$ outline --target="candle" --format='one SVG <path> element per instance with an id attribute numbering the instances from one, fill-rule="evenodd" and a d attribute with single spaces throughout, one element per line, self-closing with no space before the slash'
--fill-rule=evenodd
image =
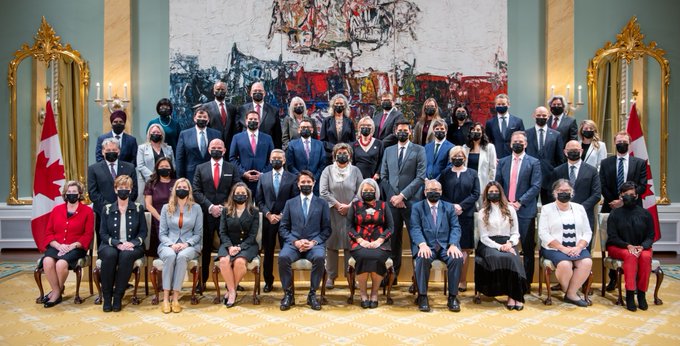
<path id="1" fill-rule="evenodd" d="M 551 98 L 554 97 L 554 93 L 555 87 L 553 84 L 551 87 Z"/>
<path id="2" fill-rule="evenodd" d="M 580 84 L 578 87 L 578 104 L 583 104 L 582 99 L 582 95 L 581 93 L 582 87 Z"/>
<path id="3" fill-rule="evenodd" d="M 112 99 L 112 84 L 110 81 L 108 84 L 108 99 Z"/>
<path id="4" fill-rule="evenodd" d="M 127 100 L 128 98 L 128 84 L 126 83 L 124 83 L 124 100 Z"/>
<path id="5" fill-rule="evenodd" d="M 101 96 L 100 92 L 101 87 L 99 82 L 97 82 L 96 85 L 96 100 L 100 100 L 100 94 Z"/>
<path id="6" fill-rule="evenodd" d="M 566 87 L 566 100 L 564 101 L 569 102 L 570 92 L 570 87 L 569 83 Z"/>

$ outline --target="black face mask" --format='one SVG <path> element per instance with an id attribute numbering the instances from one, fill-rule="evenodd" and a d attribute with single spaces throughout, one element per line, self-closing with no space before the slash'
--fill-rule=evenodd
<path id="1" fill-rule="evenodd" d="M 393 106 L 391 101 L 382 101 L 381 104 L 382 109 L 387 111 L 391 110 Z"/>
<path id="2" fill-rule="evenodd" d="M 400 131 L 396 133 L 396 136 L 399 142 L 405 142 L 408 140 L 409 136 L 408 132 L 402 131 Z"/>
<path id="3" fill-rule="evenodd" d="M 162 141 L 162 139 L 163 139 L 161 134 L 151 134 L 150 136 L 150 140 L 155 143 L 158 143 Z"/>
<path id="4" fill-rule="evenodd" d="M 434 191 L 430 191 L 426 193 L 426 196 L 429 202 L 434 203 L 438 202 L 441 196 L 441 193 L 439 192 Z"/>
<path id="5" fill-rule="evenodd" d="M 126 200 L 129 198 L 130 194 L 130 190 L 124 189 L 119 189 L 118 191 L 117 189 L 117 194 L 118 198 L 122 200 Z"/>
<path id="6" fill-rule="evenodd" d="M 521 154 L 524 150 L 524 145 L 520 143 L 513 143 L 511 149 L 512 147 L 512 151 L 517 154 Z"/>
<path id="7" fill-rule="evenodd" d="M 497 113 L 501 114 L 505 114 L 508 110 L 508 106 L 496 106 L 495 109 Z"/>
<path id="8" fill-rule="evenodd" d="M 112 129 L 114 133 L 118 135 L 122 134 L 125 129 L 125 124 L 121 124 L 117 123 L 118 124 L 112 124 Z"/>
<path id="9" fill-rule="evenodd" d="M 560 192 L 558 193 L 557 194 L 557 199 L 559 202 L 566 203 L 570 201 L 572 197 L 570 192 Z"/>
<path id="10" fill-rule="evenodd" d="M 616 143 L 616 149 L 619 154 L 624 154 L 628 152 L 629 144 L 627 143 Z"/>
<path id="11" fill-rule="evenodd" d="M 371 128 L 367 127 L 361 127 L 360 130 L 361 135 L 365 136 L 369 136 L 371 131 Z"/>
<path id="12" fill-rule="evenodd" d="M 459 167 L 463 166 L 464 162 L 464 159 L 460 158 L 454 158 L 452 161 L 453 166 L 458 167 Z"/>
<path id="13" fill-rule="evenodd" d="M 235 194 L 233 197 L 233 201 L 237 204 L 244 204 L 247 200 L 247 195 L 239 194 Z"/>
<path id="14" fill-rule="evenodd" d="M 189 190 L 187 189 L 177 189 L 175 192 L 176 196 L 180 199 L 183 199 L 188 197 L 189 195 Z"/>
<path id="15" fill-rule="evenodd" d="M 171 169 L 167 168 L 159 168 L 157 171 L 158 175 L 162 177 L 169 177 L 171 173 Z"/>
<path id="16" fill-rule="evenodd" d="M 300 192 L 304 195 L 309 195 L 312 193 L 313 185 L 300 185 L 299 188 Z"/>
<path id="17" fill-rule="evenodd" d="M 349 156 L 345 154 L 340 154 L 336 156 L 336 161 L 341 164 L 344 164 L 349 162 Z"/>
<path id="18" fill-rule="evenodd" d="M 551 106 L 550 109 L 552 114 L 556 116 L 562 115 L 564 111 L 564 107 L 562 106 Z"/>
<path id="19" fill-rule="evenodd" d="M 433 116 L 435 114 L 436 110 L 434 107 L 426 107 L 424 111 L 424 113 L 428 116 Z"/>
<path id="20" fill-rule="evenodd" d="M 446 136 L 446 132 L 444 131 L 434 131 L 434 135 L 437 140 L 443 140 Z"/>
<path id="21" fill-rule="evenodd" d="M 637 197 L 633 195 L 622 195 L 621 198 L 623 202 L 624 206 L 628 207 L 632 207 L 636 205 L 637 199 Z"/>
<path id="22" fill-rule="evenodd" d="M 264 94 L 259 92 L 256 92 L 252 94 L 252 99 L 256 102 L 261 102 L 263 100 L 264 96 Z"/>
<path id="23" fill-rule="evenodd" d="M 345 109 L 345 106 L 343 105 L 335 105 L 333 108 L 334 112 L 337 113 L 344 113 Z"/>
<path id="24" fill-rule="evenodd" d="M 311 135 L 311 130 L 307 128 L 302 128 L 304 129 L 300 129 L 300 136 L 304 138 L 309 138 Z"/>
<path id="25" fill-rule="evenodd" d="M 587 130 L 583 130 L 585 131 L 582 131 L 582 136 L 585 138 L 590 139 L 594 138 L 594 131 Z"/>
<path id="26" fill-rule="evenodd" d="M 475 140 L 480 140 L 482 137 L 482 133 L 480 132 L 470 132 L 471 136 L 472 139 Z"/>
<path id="27" fill-rule="evenodd" d="M 212 159 L 218 160 L 223 157 L 223 151 L 214 149 L 210 151 L 210 155 Z"/>
<path id="28" fill-rule="evenodd" d="M 305 112 L 305 108 L 302 106 L 298 106 L 293 108 L 293 112 L 298 115 L 300 115 L 304 113 Z"/>
<path id="29" fill-rule="evenodd" d="M 273 168 L 273 169 L 278 170 L 282 168 L 283 166 L 283 162 L 282 160 L 274 159 L 276 160 L 271 160 L 271 164 Z"/>
<path id="30" fill-rule="evenodd" d="M 457 112 L 455 116 L 457 120 L 462 121 L 466 119 L 467 117 L 467 113 L 463 112 Z"/>
<path id="31" fill-rule="evenodd" d="M 367 192 L 362 192 L 362 199 L 366 202 L 371 202 L 375 200 L 376 199 L 376 195 L 375 192 L 371 192 L 365 191 Z"/>
<path id="32" fill-rule="evenodd" d="M 253 131 L 257 130 L 259 126 L 259 122 L 257 121 L 249 121 L 247 125 L 248 129 L 252 131 Z"/>
<path id="33" fill-rule="evenodd" d="M 540 127 L 542 127 L 546 125 L 547 123 L 547 118 L 537 117 L 539 118 L 535 118 L 535 123 Z"/>
<path id="34" fill-rule="evenodd" d="M 65 201 L 67 201 L 69 203 L 74 204 L 79 201 L 79 194 L 66 194 L 65 197 Z"/>
<path id="35" fill-rule="evenodd" d="M 110 162 L 111 163 L 115 162 L 118 158 L 119 155 L 118 152 L 108 152 L 104 154 L 106 161 Z"/>
<path id="36" fill-rule="evenodd" d="M 489 192 L 487 195 L 487 199 L 491 202 L 499 202 L 501 198 L 501 194 L 498 192 Z"/>
<path id="37" fill-rule="evenodd" d="M 567 158 L 571 161 L 578 161 L 581 157 L 581 155 L 579 151 L 573 150 L 569 150 L 571 151 L 567 151 Z"/>
<path id="38" fill-rule="evenodd" d="M 172 109 L 171 107 L 167 107 L 163 106 L 165 107 L 159 107 L 157 111 L 158 114 L 162 117 L 166 118 L 171 116 L 172 114 Z"/>
<path id="39" fill-rule="evenodd" d="M 225 91 L 219 90 L 221 91 L 214 92 L 215 98 L 219 101 L 223 101 L 226 96 L 226 91 Z"/>
<path id="40" fill-rule="evenodd" d="M 205 128 L 208 124 L 208 120 L 203 119 L 199 119 L 195 121 L 196 125 L 201 129 Z"/>

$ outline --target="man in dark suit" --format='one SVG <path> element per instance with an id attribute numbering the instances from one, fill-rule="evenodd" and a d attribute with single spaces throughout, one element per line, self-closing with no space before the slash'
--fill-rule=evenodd
<path id="1" fill-rule="evenodd" d="M 273 273 L 273 262 L 276 239 L 279 238 L 279 242 L 281 249 L 283 246 L 282 238 L 278 237 L 280 222 L 286 201 L 300 194 L 297 187 L 297 177 L 284 169 L 286 161 L 284 151 L 280 149 L 275 149 L 271 152 L 270 159 L 270 163 L 272 170 L 261 175 L 256 189 L 255 200 L 259 210 L 264 216 L 263 222 L 262 245 L 264 249 L 264 258 L 262 270 L 265 283 L 263 291 L 266 293 L 272 291 L 274 278 Z"/>
<path id="2" fill-rule="evenodd" d="M 248 129 L 235 135 L 232 140 L 230 154 L 229 152 L 230 161 L 237 167 L 242 178 L 253 192 L 256 190 L 258 181 L 261 174 L 270 170 L 269 160 L 269 156 L 274 147 L 272 139 L 268 134 L 258 130 L 260 122 L 259 121 L 260 115 L 254 111 L 250 111 L 246 116 Z"/>
<path id="3" fill-rule="evenodd" d="M 548 103 L 550 110 L 551 116 L 548 122 L 550 128 L 559 132 L 562 138 L 562 142 L 566 145 L 567 142 L 571 140 L 578 140 L 578 126 L 575 119 L 572 117 L 567 116 L 566 111 L 568 108 L 567 102 L 562 95 L 556 95 L 551 98 Z"/>
<path id="4" fill-rule="evenodd" d="M 229 146 L 236 129 L 236 119 L 238 116 L 238 112 L 236 107 L 226 101 L 227 87 L 226 83 L 222 81 L 217 81 L 213 87 L 214 100 L 203 105 L 209 116 L 209 127 L 216 130 L 220 131 L 222 140 L 225 143 L 227 152 L 229 152 L 230 148 Z"/>
<path id="5" fill-rule="evenodd" d="M 394 221 L 394 231 L 391 241 L 392 250 L 391 255 L 394 264 L 395 274 L 393 284 L 396 284 L 401 265 L 402 249 L 402 235 L 404 224 L 410 233 L 411 225 L 410 221 L 412 204 L 422 199 L 422 189 L 425 178 L 427 162 L 424 147 L 408 141 L 411 133 L 410 123 L 405 119 L 396 123 L 395 133 L 398 143 L 385 149 L 381 169 L 381 186 Z"/>
<path id="6" fill-rule="evenodd" d="M 221 138 L 220 132 L 214 129 L 208 128 L 209 120 L 209 116 L 205 108 L 201 106 L 196 109 L 194 116 L 195 127 L 184 130 L 180 133 L 177 149 L 175 153 L 177 176 L 186 178 L 193 182 L 195 169 L 200 164 L 210 160 L 210 156 L 208 150 L 208 145 L 212 140 Z"/>
<path id="7" fill-rule="evenodd" d="M 102 141 L 102 149 L 104 160 L 93 164 L 88 167 L 88 178 L 87 182 L 88 186 L 89 197 L 93 204 L 93 209 L 95 213 L 95 233 L 98 244 L 99 240 L 100 216 L 104 206 L 107 204 L 113 203 L 118 199 L 114 187 L 114 181 L 117 176 L 126 175 L 132 178 L 133 186 L 128 200 L 134 201 L 137 197 L 137 179 L 135 165 L 119 159 L 120 152 L 119 141 L 114 138 L 107 138 Z"/>
<path id="8" fill-rule="evenodd" d="M 286 153 L 286 166 L 288 170 L 296 176 L 303 170 L 311 171 L 314 176 L 315 181 L 319 181 L 324 168 L 326 167 L 326 155 L 324 150 L 324 146 L 322 142 L 311 137 L 313 126 L 312 121 L 308 118 L 303 118 L 299 125 L 300 138 L 290 141 Z M 318 184 L 314 185 L 314 194 L 319 196 Z"/>
<path id="9" fill-rule="evenodd" d="M 382 93 L 380 107 L 381 109 L 374 114 L 373 119 L 375 125 L 374 138 L 381 140 L 383 143 L 383 147 L 386 148 L 397 143 L 394 128 L 397 122 L 404 119 L 403 113 L 394 107 L 393 95 L 388 92 Z"/>
<path id="10" fill-rule="evenodd" d="M 449 151 L 455 146 L 446 139 L 448 127 L 447 123 L 442 119 L 433 120 L 433 127 L 435 139 L 424 146 L 427 161 L 426 176 L 427 179 L 438 179 L 440 175 L 449 164 Z"/>
<path id="11" fill-rule="evenodd" d="M 278 262 L 280 279 L 285 293 L 281 303 L 280 309 L 284 311 L 289 309 L 291 305 L 295 305 L 292 289 L 292 273 L 291 264 L 300 259 L 305 258 L 312 263 L 312 268 L 310 282 L 310 289 L 306 303 L 314 310 L 321 310 L 321 303 L 316 296 L 316 291 L 320 286 L 324 270 L 326 252 L 325 243 L 331 234 L 330 217 L 330 210 L 326 202 L 312 193 L 315 182 L 314 176 L 311 172 L 304 170 L 298 175 L 297 182 L 300 196 L 292 198 L 286 202 L 280 222 L 280 235 L 284 242 L 281 249 Z"/>
<path id="12" fill-rule="evenodd" d="M 442 185 L 436 180 L 428 180 L 425 184 L 425 195 L 427 199 L 413 204 L 410 233 L 412 253 L 415 259 L 415 275 L 418 288 L 418 302 L 419 310 L 425 312 L 430 311 L 427 292 L 431 266 L 432 261 L 436 259 L 443 261 L 447 264 L 448 294 L 447 306 L 450 311 L 460 312 L 460 304 L 457 298 L 458 285 L 463 265 L 463 254 L 460 250 L 461 229 L 453 205 L 440 199 L 442 192 Z"/>
<path id="13" fill-rule="evenodd" d="M 122 161 L 128 162 L 136 166 L 136 157 L 138 149 L 138 145 L 135 137 L 124 132 L 127 117 L 125 111 L 117 110 L 110 115 L 110 119 L 112 131 L 103 134 L 97 138 L 96 149 L 95 156 L 96 154 L 96 162 L 104 161 L 104 157 L 102 153 L 102 144 L 105 139 L 110 138 L 114 138 L 118 140 L 120 149 L 119 159 Z"/>
<path id="14" fill-rule="evenodd" d="M 509 114 L 508 110 L 510 105 L 509 99 L 506 94 L 498 94 L 495 99 L 495 110 L 498 115 L 486 121 L 485 131 L 490 143 L 493 143 L 496 150 L 498 159 L 503 158 L 511 154 L 510 146 L 511 147 L 510 138 L 515 131 L 524 131 L 523 121 L 519 118 L 513 115 Z"/>
<path id="15" fill-rule="evenodd" d="M 521 240 L 525 272 L 530 285 L 532 281 L 534 271 L 535 243 L 535 217 L 537 213 L 537 200 L 540 192 L 542 179 L 541 172 L 541 166 L 539 160 L 526 154 L 525 149 L 527 145 L 526 135 L 523 130 L 512 134 L 511 141 L 513 154 L 499 160 L 495 180 L 501 184 L 508 199 L 509 204 L 517 211 L 518 225 Z"/>
<path id="16" fill-rule="evenodd" d="M 239 110 L 239 118 L 236 127 L 236 134 L 243 131 L 247 128 L 246 119 L 246 115 L 253 110 L 260 114 L 260 131 L 269 134 L 273 139 L 275 148 L 280 149 L 282 148 L 282 135 L 281 122 L 279 116 L 279 109 L 272 105 L 263 101 L 266 94 L 263 83 L 257 82 L 252 85 L 250 93 L 252 100 L 252 102 L 242 105 Z"/>
<path id="17" fill-rule="evenodd" d="M 553 201 L 552 192 L 552 186 L 553 182 L 551 178 L 554 168 L 564 163 L 563 146 L 560 134 L 547 126 L 548 112 L 546 108 L 541 106 L 535 109 L 533 115 L 536 125 L 526 131 L 527 142 L 526 153 L 535 158 L 539 159 L 541 166 L 542 179 L 541 190 L 541 201 L 544 205 Z"/>
<path id="18" fill-rule="evenodd" d="M 226 150 L 221 139 L 215 138 L 209 144 L 209 150 L 211 159 L 207 162 L 199 164 L 196 168 L 192 185 L 193 189 L 193 195 L 195 202 L 202 206 L 204 220 L 203 225 L 202 273 L 200 291 L 205 290 L 205 284 L 209 277 L 211 258 L 211 253 L 213 249 L 213 241 L 215 234 L 219 232 L 220 216 L 224 205 L 232 188 L 236 183 L 241 182 L 240 175 L 237 168 L 235 166 L 223 159 Z"/>

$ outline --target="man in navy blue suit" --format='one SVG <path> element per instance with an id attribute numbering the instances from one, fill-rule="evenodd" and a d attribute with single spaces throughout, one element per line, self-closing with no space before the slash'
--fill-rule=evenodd
<path id="1" fill-rule="evenodd" d="M 510 145 L 510 141 L 512 134 L 516 131 L 524 131 L 523 121 L 519 118 L 513 115 L 509 114 L 508 110 L 510 105 L 509 99 L 506 94 L 498 94 L 495 99 L 495 110 L 498 115 L 486 121 L 485 130 L 490 143 L 493 143 L 496 150 L 498 159 L 505 157 L 511 154 Z"/>
<path id="2" fill-rule="evenodd" d="M 244 104 L 238 109 L 239 115 L 236 124 L 236 133 L 244 131 L 247 127 L 247 122 L 246 117 L 249 112 L 254 111 L 260 113 L 260 127 L 261 131 L 269 134 L 273 139 L 275 148 L 282 149 L 282 133 L 281 122 L 279 116 L 279 109 L 273 105 L 265 102 L 266 91 L 262 82 L 256 82 L 251 87 L 250 94 L 252 101 Z"/>
<path id="3" fill-rule="evenodd" d="M 280 306 L 281 311 L 289 310 L 290 306 L 295 304 L 292 288 L 292 263 L 302 258 L 306 259 L 312 263 L 310 289 L 306 303 L 314 310 L 321 310 L 321 303 L 316 296 L 316 291 L 320 285 L 324 270 L 326 252 L 325 243 L 331 234 L 330 217 L 330 210 L 326 202 L 312 193 L 315 182 L 314 176 L 311 172 L 304 170 L 299 174 L 297 181 L 300 197 L 294 197 L 286 202 L 280 223 L 279 231 L 283 242 L 278 261 L 280 279 L 285 293 Z"/>
<path id="4" fill-rule="evenodd" d="M 266 133 L 259 131 L 260 119 L 260 115 L 255 111 L 251 111 L 246 114 L 247 131 L 236 134 L 233 138 L 230 147 L 229 159 L 239 170 L 242 180 L 246 182 L 251 191 L 255 192 L 260 175 L 271 170 L 269 163 L 269 156 L 274 147 L 272 137 Z"/>
<path id="5" fill-rule="evenodd" d="M 524 266 L 529 284 L 531 284 L 534 271 L 535 243 L 535 217 L 537 213 L 537 199 L 540 192 L 542 179 L 541 168 L 539 160 L 526 154 L 525 149 L 527 145 L 526 135 L 524 131 L 516 131 L 511 138 L 513 154 L 499 160 L 495 180 L 501 184 L 511 206 L 517 211 L 518 225 L 522 247 Z"/>
<path id="6" fill-rule="evenodd" d="M 288 170 L 295 175 L 299 174 L 302 170 L 309 170 L 314 176 L 315 181 L 319 181 L 322 172 L 326 165 L 326 156 L 323 143 L 311 137 L 313 130 L 313 124 L 311 119 L 305 117 L 299 124 L 299 130 L 300 138 L 290 141 L 286 153 L 286 166 Z M 319 194 L 318 184 L 315 184 L 313 193 L 318 196 Z"/>
<path id="7" fill-rule="evenodd" d="M 446 121 L 439 119 L 433 122 L 433 128 L 435 140 L 425 145 L 425 151 L 427 162 L 426 175 L 427 179 L 438 179 L 441 173 L 449 164 L 449 152 L 454 146 L 451 142 L 446 139 L 448 127 Z"/>
<path id="8" fill-rule="evenodd" d="M 196 168 L 199 164 L 210 161 L 208 149 L 209 143 L 214 139 L 221 139 L 221 133 L 217 130 L 208 128 L 209 118 L 206 108 L 199 106 L 195 111 L 194 117 L 195 127 L 184 130 L 180 133 L 177 149 L 175 153 L 177 176 L 186 178 L 193 182 L 194 173 Z"/>
<path id="9" fill-rule="evenodd" d="M 100 135 L 97 139 L 95 156 L 96 154 L 96 162 L 100 162 L 104 160 L 104 156 L 102 153 L 102 142 L 108 138 L 114 138 L 118 140 L 120 147 L 120 154 L 118 159 L 122 161 L 131 163 L 136 167 L 137 163 L 136 160 L 136 156 L 138 149 L 138 145 L 135 137 L 124 132 L 127 116 L 125 112 L 121 110 L 116 110 L 110 116 L 112 131 Z"/>
<path id="10" fill-rule="evenodd" d="M 562 151 L 564 147 L 561 136 L 559 132 L 548 127 L 547 122 L 549 115 L 547 108 L 540 106 L 535 109 L 533 116 L 536 126 L 529 128 L 526 132 L 527 142 L 526 153 L 535 158 L 539 159 L 541 166 L 542 179 L 541 190 L 541 203 L 544 205 L 553 202 L 552 191 L 552 185 L 554 181 L 551 178 L 554 168 L 564 163 L 564 156 Z"/>
<path id="11" fill-rule="evenodd" d="M 415 275 L 418 288 L 418 302 L 419 310 L 425 312 L 430 311 L 427 292 L 429 278 L 432 261 L 436 259 L 446 262 L 448 274 L 448 295 L 447 306 L 450 311 L 460 312 L 460 304 L 457 298 L 459 280 L 463 264 L 463 254 L 460 250 L 461 229 L 453 205 L 440 199 L 442 192 L 442 185 L 436 180 L 428 180 L 425 184 L 425 195 L 427 199 L 414 204 L 412 210 L 410 232 L 412 253 L 415 258 Z"/>

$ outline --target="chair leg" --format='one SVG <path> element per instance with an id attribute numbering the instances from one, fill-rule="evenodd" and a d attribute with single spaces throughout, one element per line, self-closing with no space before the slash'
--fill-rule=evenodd
<path id="1" fill-rule="evenodd" d="M 94 294 L 93 289 L 93 268 L 92 263 L 89 267 L 88 265 L 88 274 L 89 287 L 90 295 L 92 295 Z"/>
<path id="2" fill-rule="evenodd" d="M 192 267 L 191 273 L 193 274 L 192 287 L 191 300 L 191 304 L 194 305 L 198 304 L 199 300 L 197 296 L 196 295 L 196 289 L 198 281 L 198 279 L 200 271 L 200 265 L 193 268 Z"/>
<path id="3" fill-rule="evenodd" d="M 256 266 L 252 271 L 255 277 L 255 284 L 253 290 L 253 304 L 255 305 L 259 305 L 260 303 L 259 295 L 260 293 L 260 283 L 261 285 L 260 279 L 261 281 L 260 274 L 260 266 Z"/>
<path id="4" fill-rule="evenodd" d="M 221 268 L 217 265 L 213 265 L 212 272 L 212 278 L 214 285 L 216 288 L 216 295 L 214 299 L 213 300 L 213 304 L 217 304 L 219 303 L 221 298 L 222 298 L 220 289 L 219 284 L 219 273 L 221 273 Z"/>
<path id="5" fill-rule="evenodd" d="M 549 267 L 546 266 L 543 273 L 545 281 L 546 286 L 546 290 L 547 296 L 545 301 L 544 302 L 545 305 L 552 305 L 551 279 L 552 271 Z"/>
<path id="6" fill-rule="evenodd" d="M 81 298 L 79 294 L 79 291 L 82 278 L 82 267 L 77 267 L 73 270 L 76 274 L 76 292 L 74 300 L 75 305 L 76 304 L 81 304 L 83 300 Z"/>
<path id="7" fill-rule="evenodd" d="M 351 266 L 348 269 L 348 273 L 347 277 L 348 285 L 350 291 L 350 295 L 347 300 L 348 305 L 352 305 L 354 300 L 355 290 L 356 288 L 354 284 L 355 280 L 355 268 Z"/>
<path id="8" fill-rule="evenodd" d="M 140 267 L 136 267 L 133 271 L 134 277 L 134 283 L 133 294 L 131 300 L 132 305 L 137 305 L 141 302 L 137 295 L 140 278 L 140 273 L 141 269 Z"/>
<path id="9" fill-rule="evenodd" d="M 145 274 L 144 273 L 145 287 L 145 295 L 148 296 L 149 294 L 149 271 L 148 258 L 145 258 L 145 264 L 144 268 Z"/>
<path id="10" fill-rule="evenodd" d="M 387 276 L 386 276 L 388 280 L 386 284 L 386 290 L 387 288 L 386 297 L 386 304 L 389 305 L 393 305 L 393 300 L 391 296 L 391 290 L 394 277 L 395 273 L 394 268 L 390 268 L 389 270 L 388 268 Z"/>
<path id="11" fill-rule="evenodd" d="M 448 272 L 445 268 L 444 275 L 444 292 L 443 292 L 445 296 L 448 296 Z M 456 286 L 456 290 L 457 292 L 457 288 Z"/>
<path id="12" fill-rule="evenodd" d="M 321 284 L 321 304 L 324 305 L 328 303 L 328 302 L 325 295 L 326 287 L 325 283 L 327 279 L 327 272 L 324 267 L 323 278 Z"/>
<path id="13" fill-rule="evenodd" d="M 93 271 L 93 277 L 94 285 L 96 286 L 97 290 L 97 296 L 94 301 L 94 303 L 98 305 L 102 303 L 102 302 L 101 279 L 100 268 L 95 268 Z"/>
<path id="14" fill-rule="evenodd" d="M 664 279 L 664 273 L 660 266 L 654 271 L 656 275 L 656 281 L 654 295 L 654 304 L 657 305 L 662 305 L 663 301 L 658 297 L 658 292 Z"/>
<path id="15" fill-rule="evenodd" d="M 590 297 L 590 294 L 591 286 L 593 282 L 593 275 L 592 270 L 587 280 L 584 284 L 582 288 L 582 292 L 584 296 L 584 300 L 588 303 L 589 306 L 592 306 L 593 303 Z"/>
<path id="16" fill-rule="evenodd" d="M 618 267 L 617 272 L 617 280 L 616 284 L 618 289 L 618 298 L 615 305 L 619 305 L 623 306 L 622 289 L 622 275 L 624 274 L 622 269 Z"/>
<path id="17" fill-rule="evenodd" d="M 414 294 L 418 294 L 418 288 L 417 281 L 415 275 L 415 270 L 414 268 L 414 272 L 412 275 L 412 284 L 410 288 L 409 286 L 409 293 Z"/>
<path id="18" fill-rule="evenodd" d="M 150 269 L 151 281 L 154 292 L 154 296 L 151 301 L 152 305 L 157 305 L 159 302 L 159 288 L 160 286 L 158 282 L 158 277 L 160 276 L 159 272 L 155 266 L 152 266 L 151 271 Z"/>
<path id="19" fill-rule="evenodd" d="M 601 296 L 604 297 L 605 297 L 606 291 L 606 279 L 607 275 L 606 272 L 609 271 L 605 268 L 604 263 L 604 261 L 605 259 L 603 255 L 602 262 L 601 275 L 602 279 L 601 284 L 602 282 L 601 289 Z"/>
<path id="20" fill-rule="evenodd" d="M 539 297 L 542 296 L 543 277 L 543 272 L 544 271 L 540 270 L 540 266 L 539 268 L 539 282 L 538 293 Z"/>
<path id="21" fill-rule="evenodd" d="M 34 301 L 38 304 L 43 304 L 44 292 L 41 276 L 43 272 L 43 268 L 36 268 L 34 271 L 34 278 L 39 289 L 40 294 L 38 298 Z"/>

